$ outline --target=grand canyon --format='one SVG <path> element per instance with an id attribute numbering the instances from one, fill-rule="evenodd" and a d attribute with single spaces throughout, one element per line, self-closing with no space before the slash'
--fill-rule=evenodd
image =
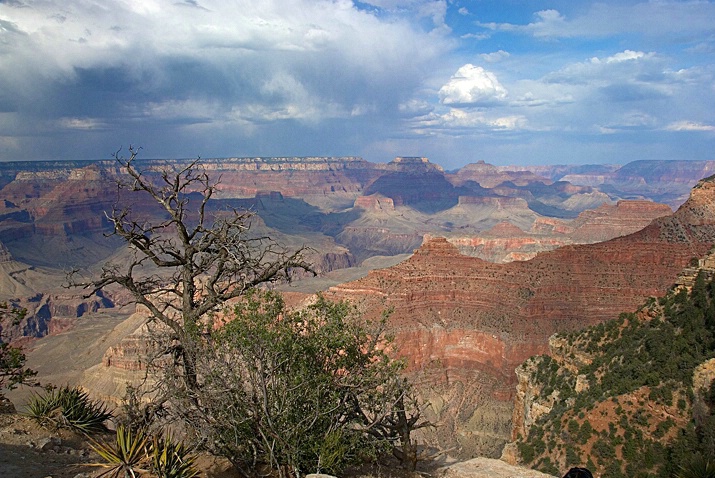
<path id="1" fill-rule="evenodd" d="M 308 257 L 318 277 L 301 276 L 279 288 L 293 307 L 302 307 L 317 291 L 331 299 L 352 301 L 369 318 L 389 309 L 388 329 L 395 336 L 396 354 L 407 359 L 407 373 L 417 385 L 426 417 L 438 426 L 422 435 L 423 443 L 463 460 L 478 457 L 499 458 L 506 443 L 514 438 L 513 426 L 524 419 L 513 408 L 519 382 L 515 369 L 532 356 L 550 353 L 550 336 L 594 326 L 640 306 L 648 297 L 662 297 L 677 280 L 682 270 L 707 254 L 715 243 L 715 182 L 703 179 L 715 173 L 715 161 L 637 161 L 621 166 L 578 166 L 499 167 L 480 162 L 449 172 L 423 158 L 401 157 L 385 165 L 354 158 L 236 158 L 200 160 L 207 173 L 219 181 L 218 192 L 208 206 L 213 215 L 234 208 L 252 211 L 251 233 L 270 237 L 289 248 L 309 247 Z M 142 380 L 147 349 L 143 312 L 134 309 L 126 292 L 111 288 L 89 298 L 80 290 L 63 287 L 70 269 L 91 277 L 105 262 L 122 259 L 127 247 L 111 233 L 107 214 L 114 207 L 128 205 L 150 218 L 160 217 L 159 210 L 115 186 L 125 173 L 113 161 L 0 163 L 0 299 L 29 311 L 19 323 L 2 322 L 3 338 L 26 347 L 30 362 L 44 380 L 62 380 L 80 386 L 102 400 L 119 401 L 129 382 Z M 158 177 L 163 168 L 185 166 L 186 160 L 141 160 L 138 164 L 147 177 Z M 84 359 L 68 348 L 71 335 L 91 337 Z M 62 370 L 63 356 L 72 356 L 73 365 Z"/>

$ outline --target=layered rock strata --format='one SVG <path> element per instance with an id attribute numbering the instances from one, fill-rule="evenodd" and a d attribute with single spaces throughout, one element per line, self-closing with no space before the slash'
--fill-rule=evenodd
<path id="1" fill-rule="evenodd" d="M 457 445 L 463 456 L 486 454 L 496 456 L 510 436 L 511 404 L 516 377 L 513 370 L 529 356 L 548 352 L 548 339 L 553 333 L 573 330 L 614 318 L 621 312 L 635 309 L 646 297 L 662 295 L 672 285 L 681 270 L 694 258 L 703 256 L 715 242 L 715 182 L 703 181 L 694 189 L 690 199 L 673 215 L 658 219 L 638 233 L 597 244 L 565 247 L 538 255 L 529 261 L 495 264 L 462 255 L 443 238 L 433 239 L 422 246 L 409 260 L 388 269 L 371 271 L 366 278 L 331 288 L 331 297 L 356 301 L 370 314 L 386 308 L 394 310 L 389 321 L 401 354 L 407 358 L 411 372 L 423 381 L 425 394 L 431 400 L 433 417 L 447 426 L 433 438 L 443 448 Z"/>
<path id="2" fill-rule="evenodd" d="M 667 205 L 646 201 L 632 201 L 622 200 L 613 205 L 605 204 L 594 210 L 583 211 L 574 221 L 566 221 L 553 218 L 537 218 L 528 231 L 523 230 L 507 220 L 501 221 L 488 230 L 475 236 L 448 235 L 449 242 L 457 246 L 462 254 L 478 257 L 493 262 L 507 262 L 534 258 L 538 253 L 573 244 L 587 244 L 601 242 L 638 231 L 645 227 L 654 219 L 671 214 L 672 210 Z"/>

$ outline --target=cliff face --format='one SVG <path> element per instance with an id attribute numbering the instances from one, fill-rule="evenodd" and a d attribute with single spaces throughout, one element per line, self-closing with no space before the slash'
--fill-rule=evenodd
<path id="1" fill-rule="evenodd" d="M 357 301 L 368 313 L 392 307 L 390 326 L 395 333 L 400 352 L 407 358 L 412 372 L 427 377 L 426 382 L 434 384 L 427 395 L 442 404 L 434 414 L 454 428 L 451 436 L 461 445 L 463 454 L 496 453 L 510 437 L 511 402 L 516 381 L 513 370 L 529 356 L 548 352 L 548 339 L 553 333 L 575 330 L 616 317 L 620 312 L 635 309 L 646 297 L 663 295 L 691 259 L 705 254 L 715 242 L 715 184 L 707 180 L 697 187 L 689 200 L 674 215 L 656 220 L 640 232 L 598 244 L 565 247 L 541 254 L 529 261 L 495 264 L 464 256 L 442 237 L 425 243 L 409 260 L 390 268 L 371 272 L 363 279 L 331 288 L 331 296 Z"/>
<path id="2" fill-rule="evenodd" d="M 636 232 L 644 228 L 654 219 L 671 214 L 671 210 L 667 205 L 644 201 L 630 201 L 622 200 L 613 205 L 605 204 L 596 209 L 584 211 L 574 221 L 568 221 L 551 218 L 536 218 L 527 232 L 514 225 L 513 207 L 509 209 L 509 221 L 505 220 L 496 224 L 490 229 L 477 235 L 465 237 L 454 234 L 447 237 L 449 242 L 457 246 L 461 253 L 494 262 L 508 262 L 516 260 L 527 260 L 535 257 L 538 253 L 552 250 L 566 245 L 577 244 L 588 244 L 605 241 Z"/>
<path id="3" fill-rule="evenodd" d="M 203 159 L 201 163 L 210 176 L 221 181 L 212 205 L 218 210 L 236 207 L 253 209 L 263 218 L 272 237 L 284 233 L 313 243 L 317 235 L 328 236 L 347 248 L 357 263 L 373 255 L 391 255 L 409 252 L 420 245 L 425 234 L 474 237 L 505 220 L 533 235 L 532 227 L 549 219 L 544 215 L 571 219 L 584 210 L 601 207 L 571 241 L 560 238 L 524 238 L 525 243 L 481 240 L 471 246 L 460 242 L 461 250 L 491 260 L 522 260 L 558 245 L 602 240 L 633 231 L 636 212 L 630 225 L 612 221 L 619 215 L 604 211 L 602 204 L 610 204 L 621 197 L 589 186 L 574 185 L 564 181 L 556 182 L 528 171 L 507 170 L 484 163 L 469 165 L 454 173 L 447 173 L 424 158 L 397 158 L 389 164 L 375 164 L 356 157 L 288 157 L 284 158 L 245 158 Z M 161 211 L 151 206 L 146 199 L 117 190 L 116 181 L 124 176 L 114 161 L 99 161 L 91 163 L 74 162 L 4 163 L 0 168 L 3 199 L 0 203 L 0 238 L 18 260 L 29 264 L 53 267 L 86 267 L 101 261 L 115 252 L 119 244 L 104 237 L 110 227 L 104 212 L 128 205 L 150 219 L 160 217 Z M 162 169 L 180 168 L 190 164 L 187 160 L 140 160 L 137 164 L 149 176 L 159 181 Z M 679 166 L 668 170 L 676 174 L 678 187 L 688 184 L 692 171 Z M 391 218 L 373 216 L 388 211 L 394 212 Z"/>
<path id="4" fill-rule="evenodd" d="M 710 437 L 715 423 L 715 327 L 714 304 L 715 253 L 710 252 L 694 266 L 686 268 L 675 281 L 676 285 L 663 298 L 647 300 L 635 313 L 622 314 L 620 318 L 575 333 L 554 335 L 550 338 L 548 355 L 531 358 L 516 369 L 518 379 L 513 416 L 512 442 L 505 447 L 502 457 L 511 463 L 523 463 L 547 471 L 567 468 L 587 461 L 595 476 L 632 476 L 637 473 L 659 477 L 672 476 L 679 466 L 689 463 L 697 453 L 708 458 L 715 456 L 715 447 Z"/>

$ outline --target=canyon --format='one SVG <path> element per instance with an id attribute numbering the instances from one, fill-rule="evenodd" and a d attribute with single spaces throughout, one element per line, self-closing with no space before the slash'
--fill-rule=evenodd
<path id="1" fill-rule="evenodd" d="M 387 309 L 392 311 L 389 322 L 400 351 L 408 359 L 410 371 L 420 380 L 430 384 L 425 396 L 435 405 L 433 419 L 445 425 L 433 438 L 441 448 L 456 447 L 464 452 L 491 455 L 498 454 L 510 436 L 511 407 L 516 381 L 514 369 L 532 355 L 547 353 L 549 337 L 555 333 L 573 331 L 617 317 L 620 312 L 636 309 L 647 297 L 662 295 L 670 288 L 683 268 L 708 252 L 715 242 L 715 184 L 712 180 L 699 183 L 686 203 L 673 215 L 657 219 L 639 232 L 596 244 L 568 246 L 539 254 L 531 260 L 498 264 L 464 256 L 444 238 L 437 238 L 427 242 L 408 260 L 387 269 L 371 271 L 364 279 L 331 287 L 329 297 L 357 301 L 368 315 L 372 311 Z"/>
<path id="2" fill-rule="evenodd" d="M 201 160 L 207 172 L 220 176 L 220 192 L 209 206 L 215 215 L 232 208 L 252 210 L 251 233 L 268 236 L 291 248 L 311 246 L 311 260 L 322 277 L 362 267 L 359 279 L 333 285 L 322 293 L 333 299 L 354 301 L 368 317 L 390 309 L 389 326 L 427 405 L 424 413 L 439 426 L 423 440 L 462 458 L 500 455 L 503 446 L 511 437 L 512 404 L 517 378 L 513 371 L 528 357 L 548 352 L 548 337 L 557 332 L 572 331 L 616 317 L 620 312 L 634 308 L 647 297 L 663 295 L 683 268 L 706 253 L 715 242 L 715 190 L 711 181 L 696 182 L 715 171 L 715 162 L 666 162 L 595 168 L 585 171 L 564 167 L 521 169 L 478 163 L 450 173 L 422 158 L 399 158 L 387 164 L 373 164 L 358 158 L 234 158 Z M 149 220 L 161 218 L 155 207 L 115 186 L 124 177 L 115 162 L 101 161 L 90 163 L 6 163 L 0 167 L 0 298 L 30 311 L 21 324 L 2 324 L 3 335 L 31 346 L 38 337 L 90 323 L 91 316 L 120 308 L 128 299 L 117 289 L 87 300 L 80 291 L 62 288 L 65 270 L 78 269 L 89 275 L 108 259 L 120 260 L 126 249 L 109 232 L 105 211 L 127 206 Z M 143 376 L 143 316 L 123 308 L 129 319 L 111 333 L 101 363 L 87 363 L 84 386 L 106 399 L 117 399 L 127 381 Z M 159 178 L 162 168 L 186 165 L 186 161 L 143 160 L 145 174 Z M 311 294 L 294 291 L 290 302 L 298 306 Z M 398 254 L 409 258 L 390 267 L 379 268 Z"/>

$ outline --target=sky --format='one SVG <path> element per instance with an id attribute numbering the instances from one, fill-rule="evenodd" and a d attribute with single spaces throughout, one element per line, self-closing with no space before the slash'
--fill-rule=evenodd
<path id="1" fill-rule="evenodd" d="M 165 158 L 285 156 L 360 156 L 371 162 L 387 162 L 398 156 L 423 156 L 449 170 L 481 160 L 497 165 L 622 163 L 642 159 L 715 160 L 715 0 L 607 0 L 600 2 L 568 0 L 75 0 L 0 0 L 0 161 L 108 158 L 121 147 L 141 146 L 143 158 Z"/>

